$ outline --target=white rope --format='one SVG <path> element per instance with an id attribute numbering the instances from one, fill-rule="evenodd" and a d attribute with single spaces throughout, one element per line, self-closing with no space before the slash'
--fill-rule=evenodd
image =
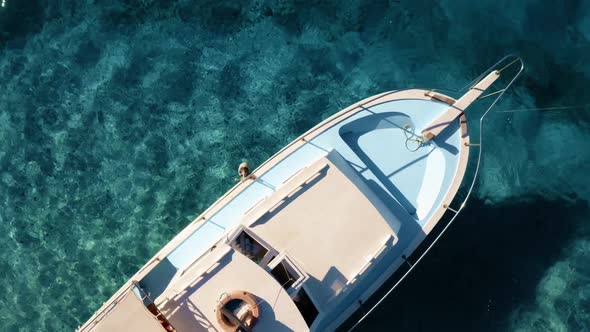
<path id="1" fill-rule="evenodd" d="M 498 113 L 511 113 L 515 112 L 536 111 L 550 111 L 557 110 L 578 109 L 583 109 L 589 106 L 590 106 L 590 104 L 586 104 L 588 105 L 576 106 L 560 106 L 541 108 L 517 109 L 508 110 L 500 111 L 495 111 Z"/>
<path id="2" fill-rule="evenodd" d="M 403 128 L 404 134 L 406 137 L 405 146 L 409 151 L 414 152 L 416 151 L 423 145 L 424 141 L 422 137 L 416 135 L 415 133 L 415 129 L 412 125 L 408 124 L 406 124 Z M 411 148 L 409 144 L 409 142 L 414 142 L 418 145 L 416 146 Z"/>

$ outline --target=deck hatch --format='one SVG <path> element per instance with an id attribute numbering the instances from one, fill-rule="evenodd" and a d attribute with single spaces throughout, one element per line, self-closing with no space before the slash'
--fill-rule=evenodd
<path id="1" fill-rule="evenodd" d="M 299 292 L 294 296 L 293 300 L 296 306 L 300 312 L 306 324 L 310 327 L 316 318 L 319 313 L 316 307 L 308 295 L 304 288 L 301 288 Z"/>
<path id="2" fill-rule="evenodd" d="M 268 253 L 268 249 L 267 249 L 246 232 L 242 231 L 231 244 L 232 248 L 233 248 L 256 263 L 259 264 L 267 253 Z"/>
<path id="3" fill-rule="evenodd" d="M 229 244 L 232 248 L 252 261 L 262 267 L 267 266 L 269 262 L 275 258 L 278 254 L 271 246 L 257 236 L 246 227 L 242 225 L 232 234 L 234 234 L 229 240 Z"/>
<path id="4" fill-rule="evenodd" d="M 294 268 L 289 265 L 286 260 L 282 260 L 271 270 L 271 274 L 282 286 L 287 291 L 301 276 L 295 272 Z"/>

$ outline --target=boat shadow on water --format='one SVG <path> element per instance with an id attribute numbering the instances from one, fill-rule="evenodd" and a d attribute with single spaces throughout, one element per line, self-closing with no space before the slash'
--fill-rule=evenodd
<path id="1" fill-rule="evenodd" d="M 495 331 L 509 328 L 515 313 L 522 309 L 535 304 L 538 287 L 548 269 L 558 261 L 563 250 L 577 237 L 589 235 L 587 230 L 582 232 L 575 216 L 590 214 L 590 206 L 582 201 L 560 200 L 550 200 L 536 196 L 498 205 L 490 205 L 481 200 L 472 198 L 457 221 L 412 273 L 380 307 L 367 320 L 357 327 L 354 331 L 380 331 L 391 323 L 392 319 L 396 322 L 396 329 L 402 331 Z M 405 272 L 400 270 L 385 283 L 384 291 L 378 292 L 364 305 L 368 310 L 370 302 L 379 299 L 399 278 Z M 421 252 L 430 242 L 426 240 L 410 259 Z M 340 330 L 345 332 L 350 323 L 343 326 Z M 433 230 L 438 233 L 443 223 Z M 533 216 L 529 211 L 538 211 Z"/>

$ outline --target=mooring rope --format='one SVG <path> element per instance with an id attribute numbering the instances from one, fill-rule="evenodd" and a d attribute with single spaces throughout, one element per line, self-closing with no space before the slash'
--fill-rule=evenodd
<path id="1" fill-rule="evenodd" d="M 511 113 L 515 112 L 536 111 L 555 111 L 559 110 L 578 109 L 584 109 L 588 107 L 590 107 L 590 103 L 585 105 L 575 106 L 560 106 L 541 108 L 516 109 L 508 110 L 495 111 L 495 112 L 500 113 Z"/>
<path id="2" fill-rule="evenodd" d="M 410 124 L 406 124 L 403 128 L 404 134 L 406 137 L 405 146 L 409 151 L 414 152 L 418 150 L 424 143 L 424 139 L 421 137 L 415 134 L 415 128 Z M 409 142 L 413 142 L 417 145 L 411 148 Z"/>

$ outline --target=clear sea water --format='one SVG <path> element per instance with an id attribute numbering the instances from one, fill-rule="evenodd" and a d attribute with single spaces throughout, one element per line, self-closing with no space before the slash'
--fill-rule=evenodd
<path id="1" fill-rule="evenodd" d="M 234 184 L 236 166 L 244 159 L 255 167 L 309 127 L 357 100 L 387 90 L 410 87 L 460 88 L 500 57 L 513 51 L 522 55 L 527 65 L 526 74 L 496 110 L 575 105 L 577 109 L 490 114 L 486 126 L 486 149 L 481 176 L 467 209 L 421 265 L 359 331 L 590 331 L 590 107 L 590 39 L 590 2 L 489 0 L 311 1 L 280 0 L 228 1 L 27 1 L 5 0 L 0 18 L 0 331 L 69 331 L 81 324 L 128 278 L 183 227 Z"/>

